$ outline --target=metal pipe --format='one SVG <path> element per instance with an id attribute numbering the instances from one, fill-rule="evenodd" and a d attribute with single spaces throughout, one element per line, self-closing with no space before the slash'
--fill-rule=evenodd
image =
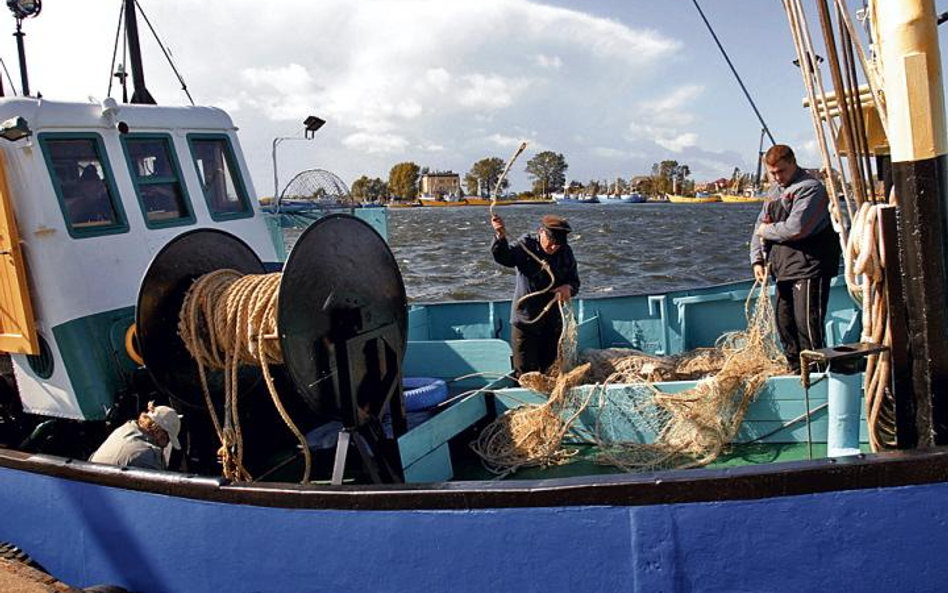
<path id="1" fill-rule="evenodd" d="M 22 31 L 22 19 L 17 18 L 16 21 L 16 31 L 14 34 L 17 40 L 17 44 L 19 63 L 21 78 L 21 91 L 23 96 L 29 96 L 30 92 L 25 51 L 24 37 L 25 35 Z"/>

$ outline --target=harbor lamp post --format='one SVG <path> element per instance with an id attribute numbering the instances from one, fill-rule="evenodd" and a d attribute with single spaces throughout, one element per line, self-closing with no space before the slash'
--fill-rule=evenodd
<path id="1" fill-rule="evenodd" d="M 16 31 L 14 34 L 17 40 L 17 44 L 20 70 L 21 76 L 21 91 L 24 96 L 29 96 L 30 94 L 25 53 L 24 38 L 25 34 L 22 31 L 22 21 L 26 19 L 38 16 L 41 10 L 41 0 L 7 0 L 6 4 L 13 14 L 16 20 Z"/>
<path id="2" fill-rule="evenodd" d="M 273 200 L 278 200 L 279 186 L 277 160 L 277 148 L 283 141 L 292 140 L 309 140 L 313 138 L 316 132 L 325 124 L 325 120 L 312 115 L 310 115 L 303 121 L 304 129 L 304 137 L 297 136 L 285 137 L 275 137 L 272 142 L 272 160 L 273 166 L 274 188 Z"/>

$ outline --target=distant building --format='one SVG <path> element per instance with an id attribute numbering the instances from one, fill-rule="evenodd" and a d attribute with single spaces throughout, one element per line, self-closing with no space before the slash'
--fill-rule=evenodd
<path id="1" fill-rule="evenodd" d="M 461 182 L 459 174 L 449 171 L 444 172 L 439 172 L 427 173 L 421 176 L 420 189 L 422 196 L 443 199 L 447 197 L 457 197 L 461 195 Z"/>
<path id="2" fill-rule="evenodd" d="M 647 191 L 652 186 L 652 177 L 647 175 L 634 176 L 629 182 L 629 185 L 632 191 L 639 192 Z"/>

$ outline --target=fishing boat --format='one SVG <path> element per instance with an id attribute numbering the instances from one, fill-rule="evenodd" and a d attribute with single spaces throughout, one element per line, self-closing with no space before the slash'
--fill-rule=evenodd
<path id="1" fill-rule="evenodd" d="M 612 205 L 617 204 L 629 204 L 642 203 L 648 200 L 645 196 L 638 193 L 634 193 L 630 194 L 611 194 L 598 196 L 598 200 L 600 204 Z"/>
<path id="2" fill-rule="evenodd" d="M 717 194 L 697 194 L 694 196 L 688 196 L 673 194 L 667 194 L 668 201 L 672 203 L 683 204 L 691 204 L 708 203 L 721 202 L 722 200 L 721 196 Z"/>
<path id="3" fill-rule="evenodd" d="M 867 454 L 868 428 L 857 409 L 863 374 L 858 363 L 881 347 L 859 342 L 863 319 L 842 278 L 834 280 L 826 326 L 828 348 L 818 353 L 829 370 L 769 378 L 749 408 L 730 450 L 707 468 L 624 473 L 604 469 L 578 445 L 571 463 L 513 473 L 502 480 L 487 472 L 468 446 L 488 422 L 538 396 L 510 379 L 509 301 L 408 304 L 398 266 L 387 246 L 384 209 L 360 209 L 321 217 L 304 231 L 287 258 L 259 206 L 231 117 L 219 109 L 151 106 L 140 66 L 134 0 L 126 0 L 125 16 L 136 91 L 130 104 L 57 102 L 26 96 L 0 99 L 0 241 L 4 260 L 1 346 L 8 352 L 16 383 L 4 381 L 0 460 L 0 541 L 13 543 L 60 579 L 82 587 L 105 582 L 140 593 L 365 590 L 681 591 L 938 590 L 946 578 L 948 457 L 943 425 L 931 418 L 944 404 L 944 367 L 917 370 L 896 384 L 901 450 Z M 225 478 L 216 473 L 218 445 L 211 414 L 224 411 L 222 371 L 208 374 L 209 410 L 196 363 L 178 332 L 185 295 L 196 280 L 224 269 L 256 276 L 280 268 L 279 310 L 272 338 L 282 346 L 283 365 L 272 364 L 272 379 L 304 441 L 298 448 L 254 369 L 235 370 L 247 446 L 244 462 L 257 479 Z M 577 340 L 583 348 L 627 347 L 665 357 L 714 344 L 722 334 L 745 327 L 749 282 L 675 292 L 576 299 Z M 133 416 L 151 398 L 166 400 L 184 414 L 185 467 L 164 471 L 121 468 L 83 461 L 111 423 Z M 934 6 L 928 1 L 886 4 L 879 28 L 891 35 L 921 22 L 928 33 L 922 43 L 893 49 L 938 53 Z M 926 170 L 945 171 L 945 146 L 926 159 L 905 159 L 897 128 L 891 130 L 896 187 L 911 216 L 916 192 L 904 183 L 938 183 Z M 448 387 L 440 403 L 419 406 L 425 417 L 412 421 L 402 377 L 427 377 Z M 945 364 L 924 350 L 939 330 L 926 324 L 898 354 L 912 363 Z M 905 284 L 908 301 L 945 293 L 938 262 L 904 277 L 932 283 L 927 291 Z M 654 389 L 670 395 L 696 387 L 697 380 L 654 381 Z M 603 397 L 620 396 L 636 386 L 609 385 Z M 890 110 L 899 104 L 895 89 L 886 94 Z M 300 481 L 310 455 L 315 474 Z M 922 323 L 938 325 L 928 308 Z M 934 184 L 918 193 L 939 195 Z M 920 323 L 908 309 L 908 327 Z"/>
<path id="4" fill-rule="evenodd" d="M 766 198 L 762 195 L 742 195 L 726 194 L 720 194 L 721 201 L 725 203 L 762 203 Z"/>
<path id="5" fill-rule="evenodd" d="M 592 204 L 598 204 L 600 201 L 597 196 L 572 197 L 567 194 L 561 194 L 555 193 L 551 195 L 554 202 L 559 205 L 569 205 Z"/>

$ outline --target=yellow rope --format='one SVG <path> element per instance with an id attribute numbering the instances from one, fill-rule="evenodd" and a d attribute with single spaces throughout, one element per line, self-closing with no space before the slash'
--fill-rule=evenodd
<path id="1" fill-rule="evenodd" d="M 311 456 L 306 438 L 291 419 L 278 395 L 269 370 L 270 364 L 283 364 L 276 323 L 281 274 L 245 275 L 229 268 L 205 274 L 196 280 L 186 294 L 179 318 L 179 333 L 189 352 L 196 361 L 205 402 L 221 445 L 219 452 L 224 478 L 236 481 L 249 481 L 253 478 L 243 465 L 245 449 L 239 415 L 238 374 L 240 366 L 252 365 L 260 367 L 273 403 L 284 422 L 300 443 L 305 463 L 302 483 L 308 482 L 311 470 Z M 223 371 L 225 384 L 223 423 L 218 417 L 207 382 L 207 369 Z"/>

